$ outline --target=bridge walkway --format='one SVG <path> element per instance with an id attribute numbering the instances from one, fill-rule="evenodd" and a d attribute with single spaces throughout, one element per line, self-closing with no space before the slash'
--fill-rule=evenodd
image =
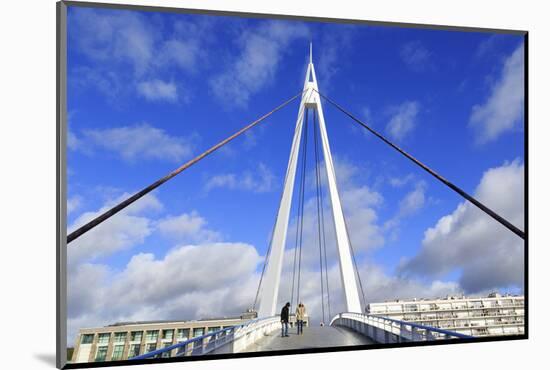
<path id="1" fill-rule="evenodd" d="M 281 331 L 277 330 L 259 340 L 245 349 L 244 352 L 266 351 L 317 348 L 345 346 L 357 345 L 374 344 L 372 340 L 347 328 L 326 326 L 314 326 L 312 327 L 304 327 L 303 335 L 296 335 L 296 328 L 289 328 L 289 337 L 281 337 Z"/>

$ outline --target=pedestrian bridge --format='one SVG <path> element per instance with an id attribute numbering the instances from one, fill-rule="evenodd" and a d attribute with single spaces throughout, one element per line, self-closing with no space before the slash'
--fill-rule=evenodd
<path id="1" fill-rule="evenodd" d="M 471 337 L 462 334 L 431 327 L 363 313 L 367 305 L 362 282 L 338 190 L 335 171 L 322 106 L 322 98 L 372 134 L 523 239 L 525 233 L 504 218 L 403 150 L 329 98 L 319 92 L 310 45 L 310 58 L 306 73 L 303 90 L 264 115 L 171 172 L 69 234 L 67 238 L 67 244 L 95 227 L 258 124 L 299 97 L 301 97 L 282 194 L 276 220 L 268 247 L 252 308 L 260 318 L 233 327 L 229 327 L 132 358 L 139 359 L 172 356 L 198 356 L 212 354 L 286 350 L 361 345 L 462 339 Z M 317 236 L 315 244 L 319 247 L 319 261 L 321 309 L 322 320 L 325 321 L 325 311 L 331 316 L 323 198 L 323 187 L 321 181 L 321 169 L 324 165 L 340 271 L 346 312 L 336 315 L 327 327 L 309 327 L 302 336 L 280 337 L 280 317 L 275 315 L 279 298 L 279 289 L 294 189 L 299 172 L 298 203 L 291 292 L 285 292 L 290 298 L 290 306 L 301 301 L 300 291 L 302 251 L 304 243 L 303 233 L 308 136 L 312 136 L 314 157 L 317 213 Z"/>
<path id="2" fill-rule="evenodd" d="M 397 343 L 464 339 L 471 338 L 470 336 L 437 328 L 396 320 L 380 316 L 357 313 L 340 313 L 333 318 L 329 326 L 310 327 L 304 328 L 304 335 L 297 335 L 294 328 L 289 330 L 289 337 L 281 337 L 281 325 L 279 316 L 275 316 L 252 320 L 244 324 L 230 327 L 132 358 L 134 360 L 163 357 L 175 353 L 175 357 L 200 356 L 204 355 L 251 352 L 280 351 L 288 350 L 366 345 L 378 343 Z"/>
<path id="3" fill-rule="evenodd" d="M 244 352 L 270 351 L 319 348 L 362 345 L 375 343 L 373 340 L 350 329 L 344 327 L 334 326 L 315 326 L 304 328 L 303 335 L 297 335 L 295 328 L 289 329 L 289 337 L 281 337 L 281 330 L 276 330 L 248 346 Z"/>

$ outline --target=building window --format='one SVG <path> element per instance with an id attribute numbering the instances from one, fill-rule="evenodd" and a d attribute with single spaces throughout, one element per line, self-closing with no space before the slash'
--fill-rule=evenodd
<path id="1" fill-rule="evenodd" d="M 193 331 L 193 337 L 198 337 L 204 335 L 204 328 L 194 328 Z"/>
<path id="2" fill-rule="evenodd" d="M 93 342 L 94 334 L 83 334 L 81 337 L 81 344 L 91 344 Z"/>
<path id="3" fill-rule="evenodd" d="M 151 343 L 146 346 L 146 350 L 145 353 L 148 353 L 156 350 L 157 348 L 156 343 Z M 156 359 L 156 356 L 155 357 Z"/>
<path id="4" fill-rule="evenodd" d="M 141 331 L 134 331 L 136 332 L 131 332 L 131 341 L 136 342 L 141 342 L 143 334 L 143 332 Z"/>
<path id="5" fill-rule="evenodd" d="M 163 352 L 161 356 L 163 358 L 167 358 L 171 357 L 171 351 L 165 351 L 167 352 Z M 171 346 L 171 343 L 165 343 L 163 347 L 164 348 Z"/>
<path id="6" fill-rule="evenodd" d="M 98 335 L 98 344 L 108 344 L 109 342 L 110 337 L 110 333 L 102 333 Z"/>
<path id="7" fill-rule="evenodd" d="M 208 333 L 210 333 L 215 332 L 220 330 L 220 327 L 218 326 L 214 327 L 209 327 L 208 329 Z"/>
<path id="8" fill-rule="evenodd" d="M 162 339 L 163 339 L 167 340 L 172 341 L 173 339 L 174 330 L 172 329 L 162 330 Z"/>
<path id="9" fill-rule="evenodd" d="M 114 334 L 114 342 L 121 343 L 119 342 L 124 342 L 126 341 L 126 337 L 127 333 L 125 332 L 118 332 Z"/>
<path id="10" fill-rule="evenodd" d="M 96 362 L 101 362 L 106 360 L 107 350 L 108 347 L 106 346 L 99 346 L 97 350 L 96 356 L 95 359 Z"/>
<path id="11" fill-rule="evenodd" d="M 132 344 L 134 345 L 130 345 L 128 353 L 128 359 L 139 355 L 140 353 L 140 345 L 138 344 Z"/>
<path id="12" fill-rule="evenodd" d="M 148 342 L 152 342 L 152 341 L 156 342 L 158 338 L 159 332 L 158 330 L 153 330 L 151 331 L 147 331 L 146 334 L 146 341 Z"/>
<path id="13" fill-rule="evenodd" d="M 189 336 L 190 329 L 186 328 L 184 329 L 178 329 L 177 332 L 177 340 L 188 340 Z"/>
<path id="14" fill-rule="evenodd" d="M 483 301 L 471 301 L 471 306 L 469 307 L 476 308 L 483 308 L 484 306 L 482 302 Z"/>
<path id="15" fill-rule="evenodd" d="M 111 359 L 114 361 L 121 360 L 123 355 L 124 347 L 124 345 L 116 345 L 113 347 L 113 351 Z"/>

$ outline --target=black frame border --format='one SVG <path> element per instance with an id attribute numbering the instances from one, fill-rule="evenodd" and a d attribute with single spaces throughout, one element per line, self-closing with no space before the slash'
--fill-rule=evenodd
<path id="1" fill-rule="evenodd" d="M 56 128 L 57 132 L 56 151 L 56 172 L 57 176 L 56 191 L 56 227 L 57 231 L 56 260 L 56 367 L 60 369 L 74 369 L 197 361 L 303 354 L 322 353 L 376 349 L 434 346 L 452 344 L 481 343 L 529 339 L 528 257 L 529 247 L 529 178 L 529 139 L 529 88 L 528 58 L 529 52 L 529 31 L 522 30 L 451 26 L 436 24 L 409 23 L 292 15 L 172 7 L 94 2 L 68 1 L 63 0 L 56 3 Z M 271 19 L 379 26 L 467 32 L 479 32 L 518 35 L 523 36 L 524 46 L 524 175 L 524 230 L 525 234 L 524 247 L 524 334 L 518 335 L 485 337 L 468 339 L 455 339 L 425 342 L 417 342 L 317 348 L 274 351 L 266 351 L 225 354 L 209 354 L 204 356 L 112 361 L 85 363 L 67 363 L 66 358 L 67 353 L 66 332 L 67 328 L 66 295 L 67 291 L 66 252 L 66 196 L 67 178 L 66 174 L 67 112 L 67 6 L 75 7 L 98 8 L 155 12 L 239 17 L 261 19 Z"/>

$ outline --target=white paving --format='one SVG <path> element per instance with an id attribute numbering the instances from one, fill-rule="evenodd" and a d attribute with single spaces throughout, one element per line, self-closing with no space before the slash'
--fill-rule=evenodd
<path id="1" fill-rule="evenodd" d="M 289 328 L 289 337 L 281 337 L 281 331 L 278 330 L 266 336 L 247 348 L 244 352 L 269 351 L 315 348 L 332 347 L 373 344 L 374 342 L 368 338 L 348 329 L 340 327 L 322 326 L 316 326 L 314 327 L 304 327 L 304 331 L 303 335 L 296 335 L 296 328 Z"/>

